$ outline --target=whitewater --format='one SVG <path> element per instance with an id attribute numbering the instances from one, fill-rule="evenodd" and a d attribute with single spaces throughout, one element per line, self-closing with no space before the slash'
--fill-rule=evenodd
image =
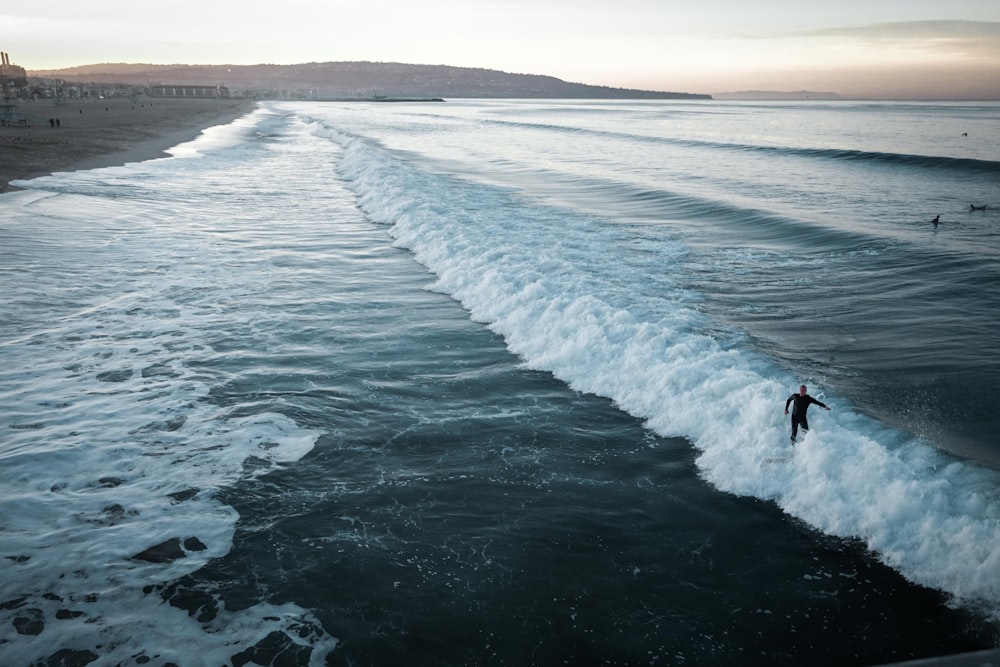
<path id="1" fill-rule="evenodd" d="M 857 664 L 995 646 L 1000 608 L 1000 448 L 989 392 L 1000 378 L 1000 269 L 999 108 L 989 104 L 460 101 L 434 104 L 268 103 L 231 126 L 214 128 L 163 160 L 34 179 L 2 197 L 3 375 L 3 618 L 17 630 L 0 655 L 25 665 L 64 650 L 108 664 L 238 664 L 347 664 L 350 660 L 542 665 L 561 657 L 601 661 Z M 800 384 L 833 409 L 809 411 L 811 430 L 792 447 L 783 402 Z M 843 632 L 901 613 L 884 637 L 841 648 Z M 174 545 L 170 557 L 136 557 L 155 545 Z M 779 633 L 794 617 L 798 639 Z"/>

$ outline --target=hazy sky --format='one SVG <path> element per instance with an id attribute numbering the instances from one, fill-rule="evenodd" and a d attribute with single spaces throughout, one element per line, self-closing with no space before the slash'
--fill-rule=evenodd
<path id="1" fill-rule="evenodd" d="M 706 93 L 742 90 L 817 90 L 859 97 L 962 97 L 1000 99 L 1000 0 L 842 0 L 820 3 L 807 0 L 250 0 L 98 0 L 94 2 L 48 0 L 41 2 L 5 2 L 0 9 L 0 50 L 8 52 L 12 62 L 32 71 L 105 62 L 212 64 L 292 63 L 358 60 L 452 65 L 555 76 L 568 81 L 635 88 Z"/>

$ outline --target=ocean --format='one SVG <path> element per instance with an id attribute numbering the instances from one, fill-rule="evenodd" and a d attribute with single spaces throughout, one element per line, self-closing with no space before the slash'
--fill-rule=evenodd
<path id="1" fill-rule="evenodd" d="M 993 103 L 462 100 L 440 103 L 262 102 L 252 114 L 174 148 L 168 158 L 15 182 L 23 189 L 0 195 L 0 651 L 1 665 L 351 665 L 873 665 L 1000 646 L 1000 422 L 993 395 L 1000 384 L 1000 105 Z M 784 401 L 802 384 L 831 410 L 814 405 L 794 447 Z"/>

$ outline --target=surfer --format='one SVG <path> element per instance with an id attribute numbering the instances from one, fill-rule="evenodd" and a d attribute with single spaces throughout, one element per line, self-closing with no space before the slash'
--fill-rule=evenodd
<path id="1" fill-rule="evenodd" d="M 940 221 L 940 215 L 937 215 L 931 222 L 933 223 L 935 227 L 937 227 Z"/>
<path id="2" fill-rule="evenodd" d="M 791 418 L 791 443 L 795 443 L 799 427 L 801 427 L 804 433 L 808 430 L 807 412 L 808 408 L 811 404 L 815 404 L 829 411 L 829 407 L 811 396 L 807 392 L 807 387 L 803 384 L 799 389 L 798 393 L 790 395 L 786 401 L 785 408 L 785 415 L 789 414 L 789 405 L 793 403 Z"/>

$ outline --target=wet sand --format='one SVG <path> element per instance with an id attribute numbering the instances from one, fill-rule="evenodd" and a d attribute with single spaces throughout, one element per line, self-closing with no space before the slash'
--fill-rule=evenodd
<path id="1" fill-rule="evenodd" d="M 126 99 L 68 101 L 58 105 L 50 100 L 16 103 L 18 116 L 29 120 L 30 127 L 0 127 L 0 192 L 16 189 L 8 185 L 11 180 L 32 178 L 56 172 L 112 166 L 165 156 L 166 149 L 197 137 L 203 129 L 231 121 L 251 111 L 255 105 L 251 99 L 182 99 L 142 98 L 134 102 Z"/>

